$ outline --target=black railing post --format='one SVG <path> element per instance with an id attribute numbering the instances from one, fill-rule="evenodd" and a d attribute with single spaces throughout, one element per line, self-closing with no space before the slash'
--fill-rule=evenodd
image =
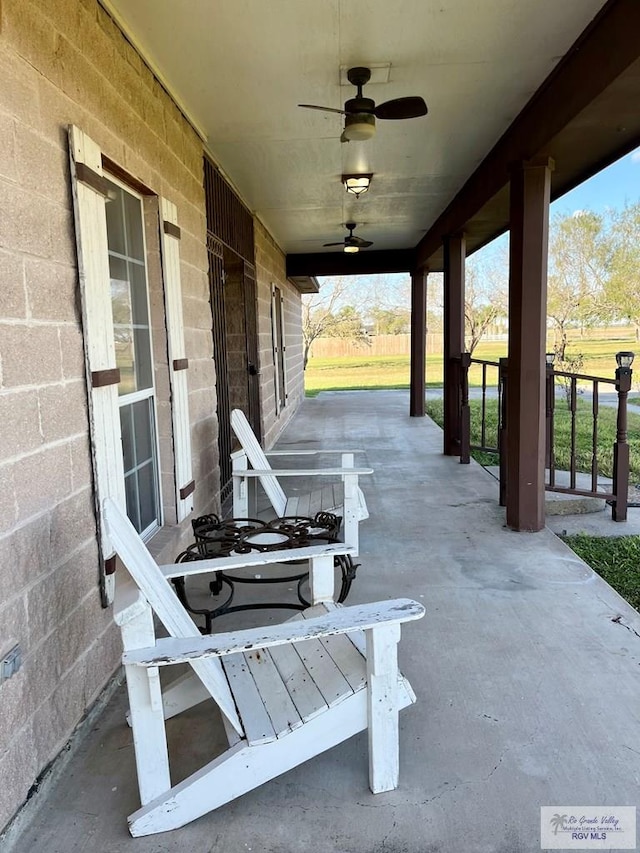
<path id="1" fill-rule="evenodd" d="M 545 467 L 551 471 L 553 455 L 553 443 L 554 437 L 553 422 L 555 398 L 554 353 L 546 353 L 546 431 L 545 454 Z"/>
<path id="2" fill-rule="evenodd" d="M 630 355 L 626 353 L 619 353 L 617 357 L 619 365 L 616 370 L 616 389 L 618 393 L 617 430 L 613 451 L 613 489 L 614 499 L 612 507 L 612 519 L 617 522 L 626 521 L 627 517 L 629 472 L 629 457 L 627 409 L 627 397 L 631 388 L 632 374 L 631 367 L 620 363 L 619 355 Z"/>
<path id="3" fill-rule="evenodd" d="M 507 384 L 508 362 L 508 358 L 499 358 L 499 382 L 502 389 L 501 402 L 501 411 L 499 414 L 498 448 L 499 452 L 499 506 L 506 506 L 507 472 Z"/>
<path id="4" fill-rule="evenodd" d="M 469 383 L 468 375 L 471 362 L 471 354 L 467 352 L 462 352 L 460 359 L 460 393 L 461 397 L 460 422 L 460 464 L 470 464 L 470 444 L 471 440 L 470 429 Z"/>

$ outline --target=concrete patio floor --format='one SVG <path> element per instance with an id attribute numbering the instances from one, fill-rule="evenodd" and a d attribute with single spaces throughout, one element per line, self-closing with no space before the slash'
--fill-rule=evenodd
<path id="1" fill-rule="evenodd" d="M 305 401 L 278 446 L 364 448 L 360 461 L 376 470 L 363 484 L 372 518 L 361 525 L 361 564 L 349 604 L 406 595 L 425 603 L 426 618 L 404 627 L 399 660 L 419 699 L 401 715 L 401 769 L 399 790 L 374 797 L 367 788 L 367 736 L 358 736 L 178 831 L 132 840 L 126 830 L 126 815 L 138 807 L 131 736 L 124 721 L 126 698 L 121 687 L 39 805 L 30 825 L 6 844 L 13 853 L 44 853 L 193 851 L 219 853 L 294 851 L 304 853 L 532 853 L 540 850 L 540 806 L 640 806 L 640 616 L 548 529 L 536 534 L 515 533 L 506 528 L 495 481 L 473 461 L 469 467 L 441 455 L 442 433 L 430 420 L 408 417 L 408 392 L 325 393 Z M 170 725 L 183 773 L 200 764 L 200 756 L 222 741 L 221 723 L 207 702 Z M 225 628 L 233 627 L 233 616 L 226 616 Z"/>

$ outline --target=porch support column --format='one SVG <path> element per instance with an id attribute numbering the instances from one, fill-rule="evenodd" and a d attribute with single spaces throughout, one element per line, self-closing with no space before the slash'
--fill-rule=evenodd
<path id="1" fill-rule="evenodd" d="M 444 343 L 443 400 L 444 435 L 444 447 L 443 451 L 445 455 L 460 455 L 461 441 L 460 376 L 460 358 L 464 348 L 464 328 L 465 271 L 466 243 L 465 236 L 461 234 L 444 238 L 444 281 L 443 288 L 444 310 L 443 323 Z"/>
<path id="2" fill-rule="evenodd" d="M 553 162 L 549 157 L 538 160 L 517 163 L 512 169 L 510 188 L 510 230 L 509 320 L 508 365 L 506 416 L 507 446 L 506 519 L 509 527 L 522 531 L 538 531 L 545 525 L 545 369 L 548 237 L 550 185 Z"/>
<path id="3" fill-rule="evenodd" d="M 421 268 L 411 272 L 411 324 L 410 387 L 410 417 L 425 417 L 425 411 L 426 340 L 427 277 L 429 269 Z"/>

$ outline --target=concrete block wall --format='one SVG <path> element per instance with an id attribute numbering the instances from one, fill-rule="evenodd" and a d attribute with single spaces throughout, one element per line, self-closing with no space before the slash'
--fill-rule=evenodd
<path id="1" fill-rule="evenodd" d="M 1 0 L 0 11 L 0 397 L 0 658 L 17 642 L 23 650 L 23 668 L 0 686 L 0 828 L 6 824 L 23 802 L 41 771 L 52 761 L 118 665 L 120 648 L 109 610 L 101 609 L 89 442 L 82 332 L 78 310 L 75 242 L 68 160 L 67 125 L 75 123 L 100 145 L 106 157 L 154 192 L 175 201 L 182 231 L 181 250 L 184 315 L 189 378 L 196 512 L 215 510 L 219 484 L 214 363 L 208 297 L 201 140 L 104 9 L 93 0 Z M 153 541 L 160 558 L 170 560 L 186 531 L 167 526 Z M 169 416 L 161 412 L 161 447 L 163 471 L 170 477 Z M 158 270 L 150 274 L 152 315 L 162 316 Z M 156 341 L 159 396 L 169 394 L 162 373 L 161 341 Z M 278 264 L 268 256 L 268 276 Z M 162 322 L 154 320 L 154 333 L 162 334 Z"/>
<path id="2" fill-rule="evenodd" d="M 258 307 L 258 339 L 261 380 L 260 394 L 263 421 L 262 426 L 264 444 L 267 449 L 274 444 L 278 436 L 301 403 L 304 393 L 301 302 L 300 294 L 286 277 L 285 256 L 269 233 L 259 220 L 255 220 L 256 284 Z M 273 282 L 280 289 L 284 298 L 284 315 L 287 379 L 287 403 L 279 414 L 275 415 L 275 369 L 273 353 L 271 318 L 271 288 Z"/>

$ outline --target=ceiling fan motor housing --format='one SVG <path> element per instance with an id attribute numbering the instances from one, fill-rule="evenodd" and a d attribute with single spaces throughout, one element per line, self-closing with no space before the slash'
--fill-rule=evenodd
<path id="1" fill-rule="evenodd" d="M 375 116 L 371 113 L 366 112 L 362 113 L 347 113 L 345 116 L 344 138 L 350 141 L 362 141 L 367 140 L 373 137 L 375 133 Z"/>

